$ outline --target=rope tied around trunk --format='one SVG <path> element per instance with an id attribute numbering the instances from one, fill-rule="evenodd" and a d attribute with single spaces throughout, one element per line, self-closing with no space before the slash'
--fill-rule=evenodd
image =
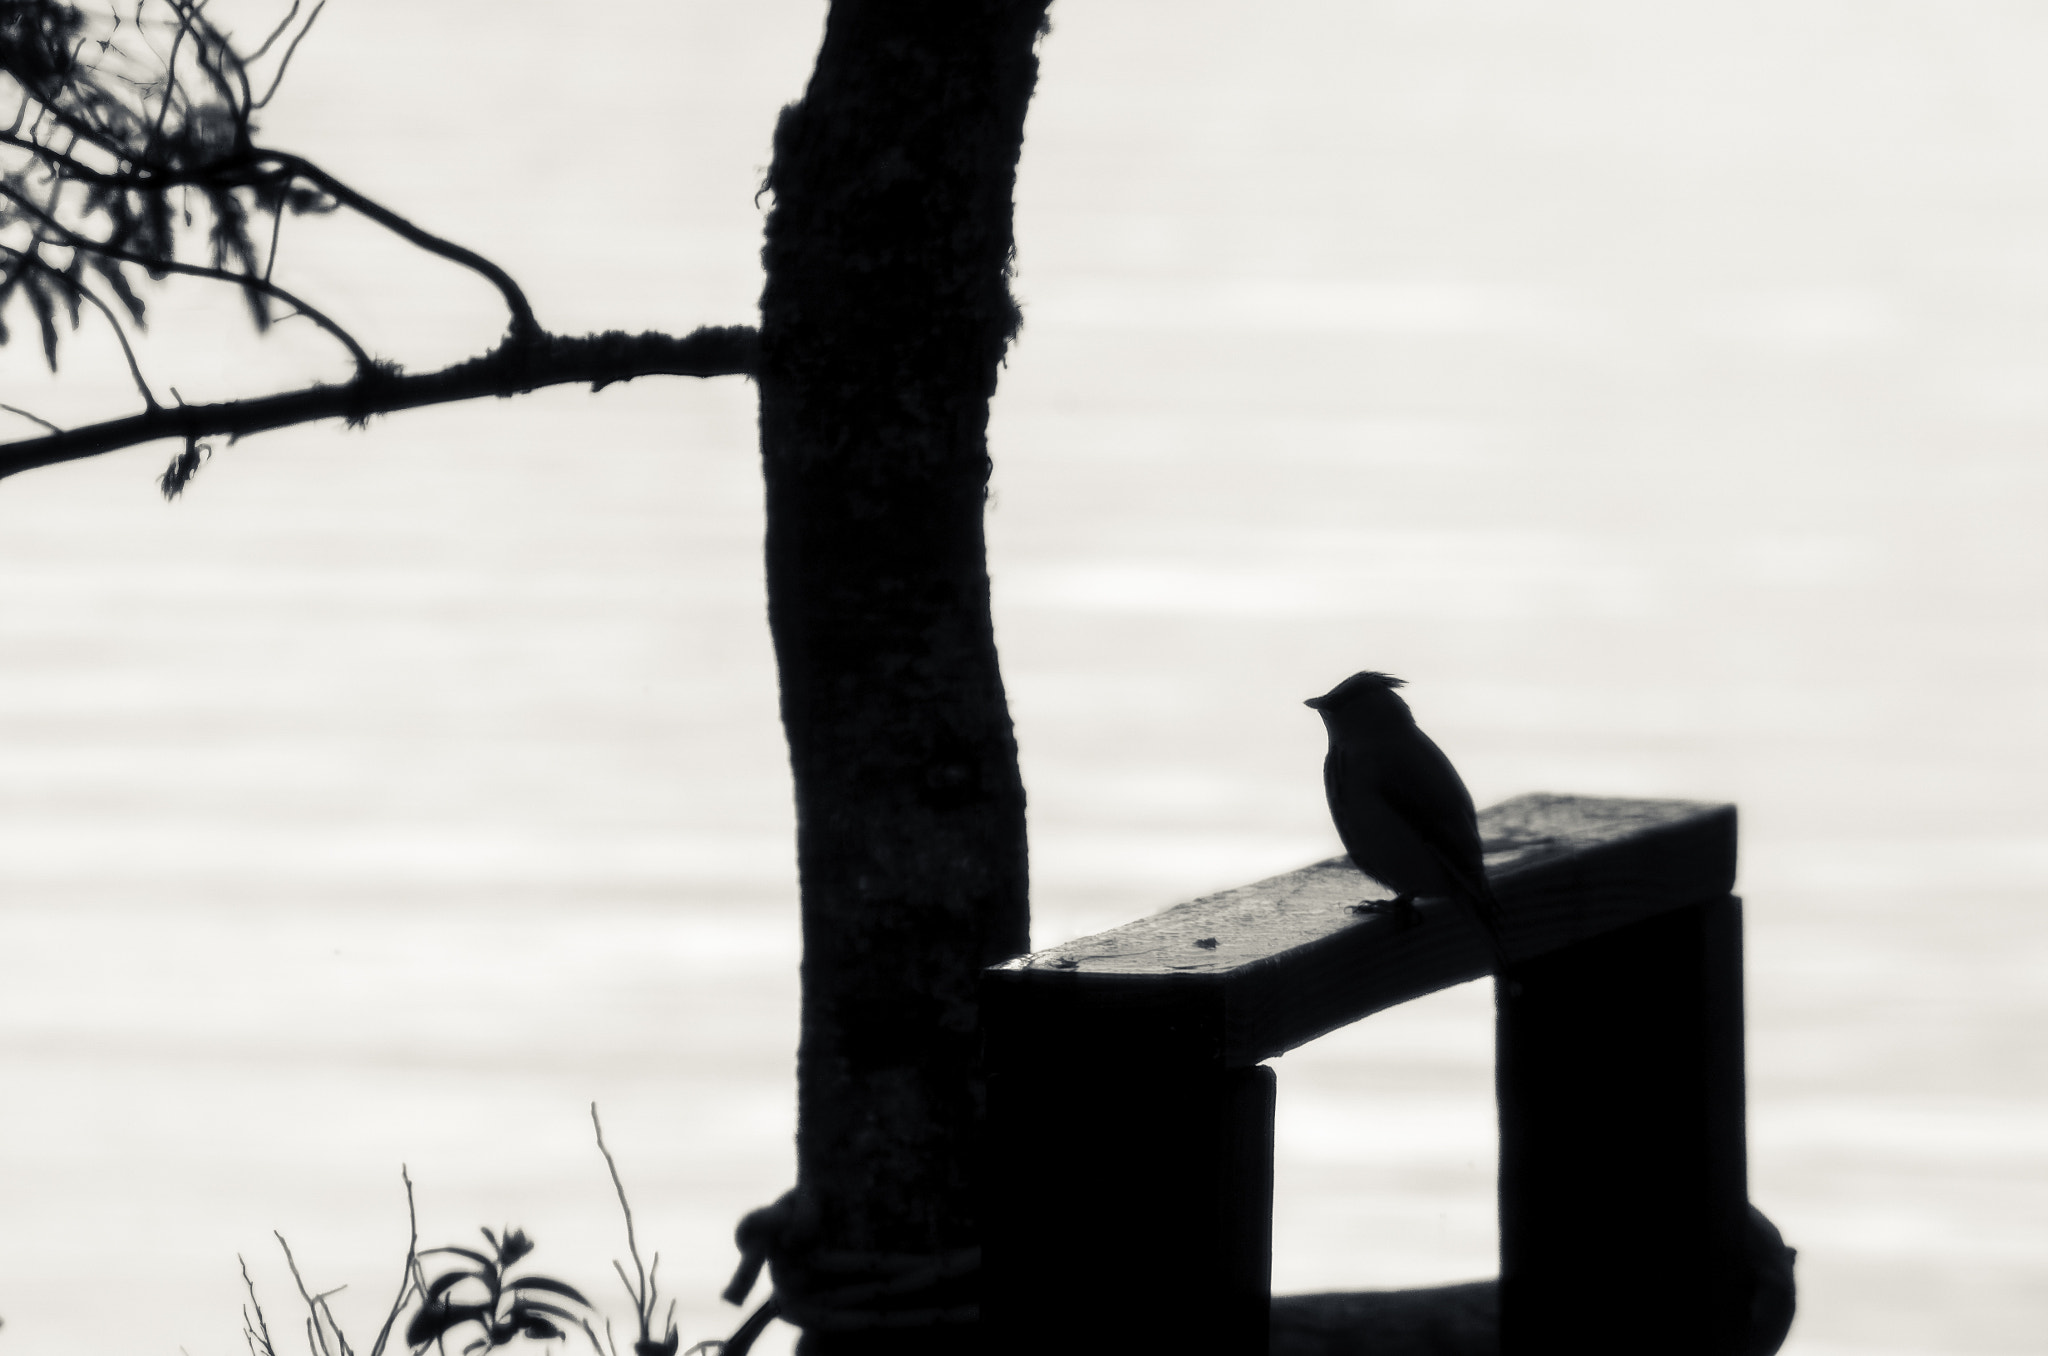
<path id="1" fill-rule="evenodd" d="M 729 1303 L 744 1304 L 766 1265 L 773 1285 L 769 1297 L 723 1346 L 721 1356 L 743 1356 L 769 1322 L 778 1317 L 809 1332 L 920 1328 L 978 1323 L 979 1246 L 934 1253 L 874 1252 L 816 1247 L 815 1229 L 800 1219 L 798 1192 L 792 1188 L 775 1202 L 743 1216 L 735 1235 L 742 1259 L 722 1297 Z"/>

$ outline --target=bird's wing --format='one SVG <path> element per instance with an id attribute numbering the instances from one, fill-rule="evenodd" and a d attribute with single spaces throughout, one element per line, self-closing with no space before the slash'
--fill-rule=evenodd
<path id="1" fill-rule="evenodd" d="M 1510 962 L 1504 939 L 1504 917 L 1485 874 L 1474 808 L 1469 795 L 1451 764 L 1436 746 L 1418 731 L 1416 741 L 1384 769 L 1387 779 L 1381 790 L 1388 808 L 1411 829 L 1415 837 L 1459 885 L 1492 950 L 1497 973 L 1506 973 Z"/>
<path id="2" fill-rule="evenodd" d="M 1380 791 L 1387 805 L 1476 903 L 1487 920 L 1497 921 L 1499 911 L 1485 876 L 1474 807 L 1469 794 L 1449 760 L 1427 736 L 1417 729 L 1413 738 L 1394 741 L 1380 753 Z"/>

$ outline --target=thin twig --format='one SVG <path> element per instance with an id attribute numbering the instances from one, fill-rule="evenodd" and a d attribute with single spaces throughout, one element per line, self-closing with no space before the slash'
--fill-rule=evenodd
<path id="1" fill-rule="evenodd" d="M 173 95 L 178 92 L 176 73 L 176 62 L 180 48 L 190 27 L 190 20 L 180 12 L 180 22 L 168 56 L 165 61 L 165 88 L 155 122 L 151 129 L 150 136 L 142 151 L 143 158 L 147 159 L 154 151 L 160 139 L 172 102 Z"/>
<path id="2" fill-rule="evenodd" d="M 276 1356 L 274 1346 L 267 1328 L 267 1323 L 244 1258 L 238 1253 L 238 1261 L 252 1308 L 255 1314 L 255 1329 L 251 1331 L 248 1321 L 248 1309 L 244 1310 L 245 1332 L 249 1337 L 253 1352 L 256 1337 L 260 1335 L 262 1346 L 262 1356 Z"/>
<path id="3" fill-rule="evenodd" d="M 299 11 L 301 0 L 293 0 L 289 10 L 279 24 L 266 38 L 262 44 L 249 54 L 247 61 L 252 62 L 260 60 L 283 33 L 287 30 Z"/>
<path id="4" fill-rule="evenodd" d="M 275 94 L 300 43 L 306 36 L 324 8 L 325 0 L 320 0 L 307 19 L 304 26 L 288 46 L 270 88 L 260 100 L 253 101 L 249 106 L 251 111 L 259 110 L 266 106 Z M 296 12 L 296 0 L 292 9 Z M 260 49 L 256 56 L 261 55 Z"/>
<path id="5" fill-rule="evenodd" d="M 418 1232 L 414 1190 L 407 1167 L 401 1164 L 401 1174 L 405 1187 L 408 1210 L 410 1232 L 405 1264 L 398 1293 L 372 1347 L 370 1356 L 382 1356 L 387 1340 L 397 1320 L 415 1289 L 415 1277 L 417 1270 L 417 1246 Z"/>
<path id="6" fill-rule="evenodd" d="M 318 1316 L 318 1302 L 305 1285 L 288 1244 L 281 1232 L 273 1230 L 274 1234 L 281 1246 L 298 1289 L 311 1314 L 308 1320 L 309 1331 L 318 1338 L 317 1351 L 323 1356 L 332 1356 L 322 1332 L 315 1321 Z"/>
<path id="7" fill-rule="evenodd" d="M 65 431 L 58 425 L 26 410 L 9 404 L 0 403 L 0 409 L 30 420 L 48 429 L 53 433 L 61 434 Z"/>
<path id="8" fill-rule="evenodd" d="M 152 409 L 160 407 L 144 377 L 137 358 L 123 327 L 111 309 L 89 288 L 82 283 L 72 283 L 73 288 L 102 314 L 112 328 L 120 345 L 132 377 L 147 406 Z"/>
<path id="9" fill-rule="evenodd" d="M 58 168 L 66 175 L 84 181 L 119 184 L 133 182 L 132 176 L 113 174 L 96 169 L 78 160 L 68 152 L 59 152 L 33 139 L 19 134 L 17 125 L 0 134 L 0 144 L 28 151 L 48 167 Z"/>
<path id="10" fill-rule="evenodd" d="M 316 1316 L 324 1319 L 327 1329 L 332 1332 L 340 1352 L 340 1356 L 355 1356 L 327 1300 L 347 1287 L 343 1286 L 315 1297 Z"/>
<path id="11" fill-rule="evenodd" d="M 330 196 L 423 249 L 460 264 L 481 275 L 497 287 L 511 314 L 511 332 L 516 341 L 528 340 L 541 332 L 531 306 L 521 288 L 502 267 L 474 252 L 428 232 L 343 183 L 313 163 L 296 156 L 274 151 L 264 154 L 294 175 L 310 180 Z"/>
<path id="12" fill-rule="evenodd" d="M 252 92 L 244 65 L 224 32 L 199 16 L 210 0 L 202 0 L 190 8 L 201 31 L 199 58 L 202 68 L 207 71 L 223 101 L 234 113 L 238 131 L 237 144 L 244 142 Z M 237 104 L 236 90 L 227 82 L 230 68 L 240 89 L 241 99 Z"/>
<path id="13" fill-rule="evenodd" d="M 279 197 L 272 210 L 273 224 L 268 251 L 262 278 L 265 283 L 270 283 L 278 250 L 282 221 L 285 214 L 283 198 Z"/>
<path id="14" fill-rule="evenodd" d="M 635 1300 L 643 1336 L 647 1336 L 648 1305 L 647 1274 L 639 1256 L 632 1212 L 614 1158 L 605 1143 L 596 1102 L 591 1103 L 591 1114 L 599 1148 L 605 1160 L 624 1215 L 630 1254 L 634 1261 L 639 1283 L 637 1289 L 630 1281 L 626 1287 Z M 619 1270 L 622 1281 L 626 1279 L 621 1265 L 615 1261 L 614 1266 Z"/>

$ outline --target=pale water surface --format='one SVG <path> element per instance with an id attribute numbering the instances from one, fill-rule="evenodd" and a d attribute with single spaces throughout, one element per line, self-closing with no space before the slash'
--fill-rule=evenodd
<path id="1" fill-rule="evenodd" d="M 1040 944 L 1334 852 L 1317 779 L 1321 732 L 1298 701 L 1359 666 L 1396 672 L 1483 802 L 1531 789 L 1732 799 L 1743 807 L 1754 1197 L 1801 1250 L 1796 1356 L 2041 1352 L 2048 1343 L 2048 718 L 2048 461 L 2048 16 L 2023 3 L 1058 2 L 1019 188 L 1019 289 L 1029 318 L 997 400 L 991 569 L 1030 795 Z M 762 604 L 751 388 L 733 380 L 570 392 L 269 436 L 218 453 L 182 503 L 156 501 L 162 446 L 0 485 L 0 1345 L 23 1354 L 214 1356 L 240 1349 L 236 1252 L 248 1255 L 275 1326 L 296 1326 L 273 1227 L 366 1340 L 403 1250 L 405 1162 L 428 1244 L 510 1221 L 540 1240 L 536 1262 L 609 1299 L 623 1241 L 584 1109 L 598 1100 L 687 1339 L 723 1334 L 731 1222 L 790 1181 L 797 947 L 788 794 Z M 560 330 L 747 320 L 758 288 L 756 190 L 776 108 L 801 90 L 823 10 L 804 3 L 334 3 L 271 115 L 274 135 L 514 270 Z M 1283 1060 L 1276 1283 L 1282 1290 L 1421 1284 L 1493 1272 L 1489 1000 L 1472 985 L 1359 1026 Z M 293 222 L 279 278 L 319 298 L 379 349 L 421 366 L 478 349 L 499 327 L 489 291 L 337 222 Z M 311 331 L 249 341 L 238 306 L 169 290 L 146 359 L 192 400 L 341 369 Z M 0 362 L 4 399 L 64 420 L 126 405 L 108 347 L 81 341 L 57 387 L 19 345 Z"/>

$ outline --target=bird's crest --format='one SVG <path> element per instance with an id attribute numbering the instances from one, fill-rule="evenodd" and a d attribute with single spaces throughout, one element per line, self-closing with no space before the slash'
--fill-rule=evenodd
<path id="1" fill-rule="evenodd" d="M 1385 673 L 1373 671 L 1361 671 L 1344 680 L 1326 694 L 1306 701 L 1305 705 L 1318 710 L 1345 704 L 1351 699 L 1368 690 L 1388 691 L 1405 686 L 1404 680 Z"/>

